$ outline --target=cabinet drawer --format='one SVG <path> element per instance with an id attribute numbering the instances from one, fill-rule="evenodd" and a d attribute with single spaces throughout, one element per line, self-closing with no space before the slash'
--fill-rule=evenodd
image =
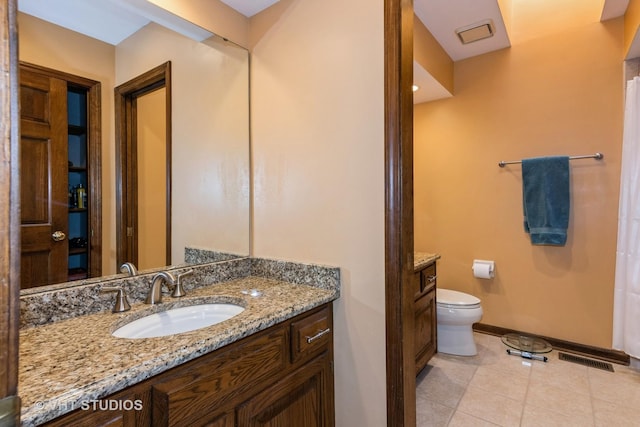
<path id="1" fill-rule="evenodd" d="M 291 361 L 294 362 L 301 358 L 313 353 L 318 349 L 325 348 L 326 345 L 332 343 L 332 330 L 333 326 L 332 321 L 332 311 L 326 306 L 321 309 L 301 319 L 291 323 Z"/>
<path id="2" fill-rule="evenodd" d="M 422 270 L 420 276 L 420 293 L 421 295 L 426 293 L 436 286 L 436 280 L 437 276 L 436 271 L 436 264 L 434 263 Z"/>

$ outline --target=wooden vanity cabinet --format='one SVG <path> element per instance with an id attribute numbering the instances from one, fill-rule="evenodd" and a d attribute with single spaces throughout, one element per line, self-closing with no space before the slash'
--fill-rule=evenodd
<path id="1" fill-rule="evenodd" d="M 415 273 L 413 277 L 414 297 L 415 329 L 415 334 L 414 338 L 415 346 L 416 375 L 426 366 L 428 362 L 437 350 L 436 291 L 436 266 L 435 261 L 423 269 Z"/>
<path id="2" fill-rule="evenodd" d="M 57 419 L 46 425 L 129 426 L 211 426 L 215 427 L 256 426 L 334 426 L 333 332 L 332 305 L 327 304 L 195 359 L 102 400 L 139 398 L 143 400 L 142 409 L 138 411 L 77 411 Z"/>

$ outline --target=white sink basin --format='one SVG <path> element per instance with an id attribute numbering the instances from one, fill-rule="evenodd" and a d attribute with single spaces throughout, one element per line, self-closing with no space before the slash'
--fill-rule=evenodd
<path id="1" fill-rule="evenodd" d="M 132 339 L 139 338 L 148 338 L 172 335 L 191 331 L 213 325 L 229 319 L 244 311 L 244 307 L 235 304 L 225 303 L 209 303 L 171 309 L 166 311 L 152 314 L 141 318 L 126 324 L 112 333 L 115 337 Z"/>

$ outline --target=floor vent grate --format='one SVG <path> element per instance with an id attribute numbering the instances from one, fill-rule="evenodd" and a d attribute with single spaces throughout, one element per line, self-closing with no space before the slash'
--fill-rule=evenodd
<path id="1" fill-rule="evenodd" d="M 590 367 L 604 370 L 614 372 L 613 365 L 610 363 L 589 359 L 565 353 L 559 352 L 559 359 L 570 362 L 584 365 Z"/>

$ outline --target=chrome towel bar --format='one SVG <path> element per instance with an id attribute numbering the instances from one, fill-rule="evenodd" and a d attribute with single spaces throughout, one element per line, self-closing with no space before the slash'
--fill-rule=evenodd
<path id="1" fill-rule="evenodd" d="M 571 160 L 580 159 L 593 158 L 597 160 L 600 160 L 604 158 L 603 154 L 599 152 L 596 153 L 591 155 L 572 156 L 568 158 Z M 498 162 L 498 166 L 500 167 L 504 167 L 508 164 L 517 164 L 522 163 L 521 159 L 520 161 L 502 161 Z"/>

